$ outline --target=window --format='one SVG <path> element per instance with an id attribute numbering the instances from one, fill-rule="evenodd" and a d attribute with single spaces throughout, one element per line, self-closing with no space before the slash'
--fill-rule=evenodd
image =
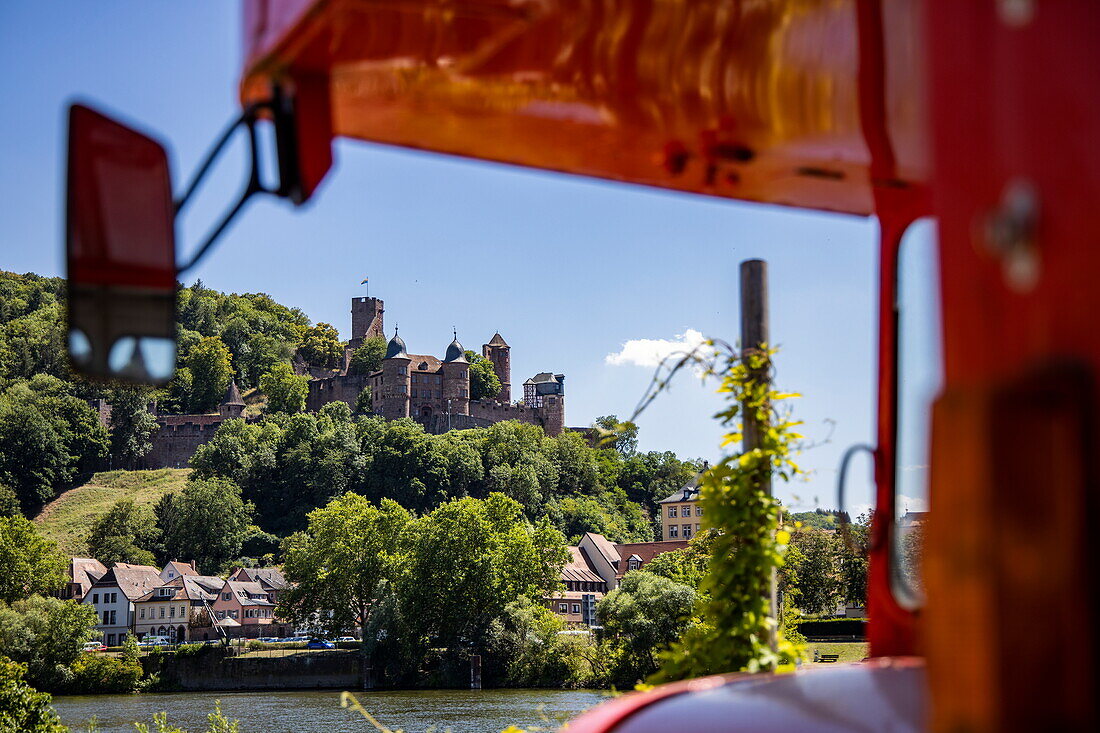
<path id="1" fill-rule="evenodd" d="M 109 623 L 109 611 L 103 611 L 102 614 L 102 625 L 108 625 Z"/>
<path id="2" fill-rule="evenodd" d="M 161 606 L 159 609 L 159 618 L 163 619 L 164 617 L 165 619 L 165 607 Z"/>
<path id="3" fill-rule="evenodd" d="M 695 526 L 695 531 L 697 534 L 700 530 L 700 523 L 696 523 Z"/>
<path id="4" fill-rule="evenodd" d="M 462 389 L 461 392 L 461 396 L 464 398 L 468 397 L 468 390 L 464 389 Z"/>
<path id="5" fill-rule="evenodd" d="M 109 595 L 111 595 L 111 603 L 117 603 L 117 592 L 113 592 Z"/>
<path id="6" fill-rule="evenodd" d="M 669 537 L 674 538 L 678 537 L 678 529 L 679 529 L 677 525 L 670 525 L 668 528 Z"/>
<path id="7" fill-rule="evenodd" d="M 572 606 L 572 613 L 575 614 L 579 614 L 580 612 L 580 604 L 578 603 L 573 603 Z"/>
<path id="8" fill-rule="evenodd" d="M 113 634 L 108 634 L 107 637 L 106 642 L 107 640 L 107 646 L 114 646 L 115 640 L 115 635 Z"/>
<path id="9" fill-rule="evenodd" d="M 559 603 L 559 613 L 567 613 L 568 611 L 568 604 L 566 603 Z"/>
<path id="10" fill-rule="evenodd" d="M 442 383 L 442 377 L 440 376 L 436 376 L 435 381 L 436 385 L 441 385 Z"/>
<path id="11" fill-rule="evenodd" d="M 689 524 L 684 524 L 682 527 L 682 535 L 685 540 L 691 537 L 692 530 L 692 526 Z"/>
<path id="12" fill-rule="evenodd" d="M 669 506 L 668 509 L 668 518 L 676 518 L 678 515 L 678 506 Z"/>
<path id="13" fill-rule="evenodd" d="M 703 507 L 699 505 L 698 504 L 695 508 L 695 515 L 698 516 L 702 516 L 703 514 Z"/>
<path id="14" fill-rule="evenodd" d="M 99 598 L 99 594 L 97 593 L 92 595 L 92 603 L 94 604 L 98 604 Z"/>
<path id="15" fill-rule="evenodd" d="M 637 560 L 630 560 L 629 565 L 629 570 L 638 570 L 640 566 Z"/>
<path id="16" fill-rule="evenodd" d="M 116 610 L 112 610 L 108 613 L 110 613 L 109 622 L 110 620 L 110 625 L 114 625 L 117 623 L 116 618 Z"/>
<path id="17" fill-rule="evenodd" d="M 222 596 L 223 600 L 231 600 L 232 596 L 232 592 L 227 592 L 222 594 Z"/>
<path id="18" fill-rule="evenodd" d="M 419 375 L 415 374 L 414 373 L 411 377 L 411 382 L 415 384 L 416 383 L 418 383 L 419 379 L 418 380 Z"/>
<path id="19" fill-rule="evenodd" d="M 181 618 L 186 616 L 186 606 L 181 604 L 180 608 L 179 615 Z"/>
<path id="20" fill-rule="evenodd" d="M 143 619 L 145 618 L 146 611 L 144 607 L 140 608 L 139 616 L 142 620 Z"/>
<path id="21" fill-rule="evenodd" d="M 175 618 L 175 606 L 171 606 L 169 609 L 169 617 L 171 618 Z"/>
<path id="22" fill-rule="evenodd" d="M 170 597 L 173 593 L 173 588 L 160 588 L 159 591 L 159 595 L 166 597 Z"/>
<path id="23" fill-rule="evenodd" d="M 407 367 L 403 366 L 402 366 L 400 367 L 399 368 L 399 374 L 404 375 L 408 374 L 407 373 Z"/>
<path id="24" fill-rule="evenodd" d="M 406 393 L 407 391 L 407 386 L 405 385 L 400 385 L 398 389 L 399 393 Z"/>

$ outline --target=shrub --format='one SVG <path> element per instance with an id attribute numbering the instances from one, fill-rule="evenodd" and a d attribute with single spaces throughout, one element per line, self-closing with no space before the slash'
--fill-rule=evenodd
<path id="1" fill-rule="evenodd" d="M 84 653 L 71 666 L 72 674 L 65 691 L 71 694 L 124 693 L 136 691 L 143 675 L 142 665 L 133 660 L 120 657 L 113 657 L 97 653 Z"/>
<path id="2" fill-rule="evenodd" d="M 63 733 L 67 730 L 50 706 L 51 695 L 36 691 L 24 681 L 26 666 L 14 662 L 0 655 L 0 731 L 19 731 L 25 733 Z"/>

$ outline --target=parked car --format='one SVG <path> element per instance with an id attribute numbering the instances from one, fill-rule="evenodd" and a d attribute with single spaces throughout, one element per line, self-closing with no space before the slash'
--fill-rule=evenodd
<path id="1" fill-rule="evenodd" d="M 170 638 L 166 636 L 146 635 L 139 643 L 140 646 L 163 646 L 170 645 L 172 642 Z"/>
<path id="2" fill-rule="evenodd" d="M 337 642 L 356 642 L 359 640 L 352 636 L 341 636 L 336 639 Z"/>
<path id="3" fill-rule="evenodd" d="M 306 649 L 335 649 L 335 645 L 332 641 L 317 639 L 312 639 L 307 644 Z"/>
<path id="4" fill-rule="evenodd" d="M 100 641 L 89 641 L 84 643 L 82 651 L 87 652 L 105 651 L 108 648 Z"/>

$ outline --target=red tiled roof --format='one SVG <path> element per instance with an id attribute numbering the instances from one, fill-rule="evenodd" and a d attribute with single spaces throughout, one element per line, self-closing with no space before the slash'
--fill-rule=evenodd
<path id="1" fill-rule="evenodd" d="M 641 562 L 641 568 L 659 554 L 688 547 L 688 540 L 674 540 L 666 541 L 636 543 L 616 544 L 615 548 L 622 557 L 629 558 L 636 555 Z M 629 569 L 629 563 L 623 563 L 617 568 L 616 577 L 622 577 Z"/>

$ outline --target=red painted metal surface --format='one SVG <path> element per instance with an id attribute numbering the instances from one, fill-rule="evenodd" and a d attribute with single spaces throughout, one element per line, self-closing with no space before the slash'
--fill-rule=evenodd
<path id="1" fill-rule="evenodd" d="M 874 211 L 874 185 L 907 185 L 926 181 L 928 173 L 920 110 L 911 93 L 921 87 L 919 57 L 910 37 L 915 23 L 916 1 L 898 0 L 868 19 L 864 0 L 769 0 L 761 3 L 732 0 L 470 0 L 466 2 L 354 0 L 245 0 L 245 67 L 241 87 L 244 100 L 262 98 L 273 80 L 294 86 L 301 78 L 328 79 L 334 134 L 385 143 L 736 199 L 863 214 Z M 881 27 L 871 65 L 861 53 L 862 31 Z M 891 164 L 880 166 L 873 148 L 889 148 Z M 866 86 L 876 85 L 873 106 L 863 104 Z"/>

